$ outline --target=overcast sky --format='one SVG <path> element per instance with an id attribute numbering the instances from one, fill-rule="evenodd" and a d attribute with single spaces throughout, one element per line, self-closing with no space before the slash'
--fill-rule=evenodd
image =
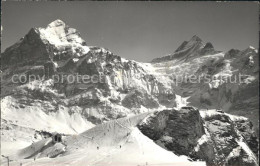
<path id="1" fill-rule="evenodd" d="M 173 52 L 184 40 L 188 40 L 194 35 L 196 35 L 206 42 L 210 40 L 216 49 L 226 51 L 232 48 L 245 49 L 250 45 L 258 48 L 258 7 L 256 2 L 153 2 L 123 2 L 91 2 L 73 1 L 71 2 L 2 2 L 2 24 L 3 28 L 2 45 L 2 51 L 17 41 L 29 31 L 31 27 L 45 27 L 53 20 L 60 19 L 70 26 L 79 30 L 82 36 L 86 41 L 88 45 L 94 45 L 107 48 L 116 54 L 126 58 L 144 62 L 151 61 L 153 58 L 160 57 Z"/>

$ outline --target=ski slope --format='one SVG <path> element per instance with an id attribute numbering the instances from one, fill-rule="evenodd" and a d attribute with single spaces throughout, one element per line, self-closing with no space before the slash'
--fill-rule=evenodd
<path id="1" fill-rule="evenodd" d="M 21 159 L 10 163 L 11 166 L 19 165 L 21 162 L 23 166 L 44 166 L 48 165 L 57 166 L 67 166 L 71 165 L 82 166 L 123 166 L 152 165 L 175 166 L 201 166 L 207 165 L 203 162 L 190 162 L 186 156 L 178 156 L 173 153 L 162 148 L 156 144 L 150 139 L 142 134 L 136 126 L 150 113 L 145 113 L 138 115 L 111 121 L 94 127 L 78 135 L 70 136 L 64 139 L 65 151 L 55 158 L 49 158 L 47 155 L 54 152 L 48 151 L 46 154 L 47 147 L 43 151 L 39 151 L 40 155 L 36 154 L 30 159 Z M 32 148 L 25 148 L 22 153 L 27 153 Z M 53 151 L 59 149 L 53 148 Z M 45 144 L 48 142 L 46 139 Z M 3 163 L 5 166 L 7 163 Z M 38 144 L 42 145 L 43 143 Z"/>

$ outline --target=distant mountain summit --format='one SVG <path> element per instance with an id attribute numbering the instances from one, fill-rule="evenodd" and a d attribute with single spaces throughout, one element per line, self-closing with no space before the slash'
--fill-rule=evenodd
<path id="1" fill-rule="evenodd" d="M 192 57 L 214 54 L 222 51 L 216 51 L 213 46 L 212 43 L 208 42 L 209 43 L 204 43 L 202 39 L 195 35 L 188 41 L 185 41 L 176 49 L 174 53 L 163 57 L 153 59 L 152 62 L 153 63 L 163 62 L 167 61 L 176 60 L 185 60 Z"/>
<path id="2" fill-rule="evenodd" d="M 22 38 L 16 43 L 5 50 L 1 55 L 1 127 L 1 145 L 11 145 L 12 151 L 17 150 L 22 141 L 30 145 L 21 152 L 22 158 L 33 157 L 45 157 L 56 156 L 64 152 L 64 156 L 80 152 L 80 160 L 87 161 L 85 156 L 88 149 L 83 145 L 92 141 L 95 150 L 102 150 L 95 143 L 96 138 L 100 139 L 100 143 L 107 145 L 106 138 L 110 137 L 111 144 L 118 146 L 117 150 L 125 150 L 121 145 L 122 141 L 131 142 L 128 138 L 132 131 L 132 127 L 146 135 L 144 143 L 148 139 L 152 145 L 162 150 L 166 149 L 178 155 L 185 155 L 195 160 L 204 160 L 210 165 L 229 165 L 233 166 L 242 163 L 246 165 L 256 165 L 257 141 L 255 133 L 258 129 L 259 105 L 258 87 L 259 79 L 259 57 L 257 49 L 250 47 L 243 50 L 232 49 L 227 52 L 216 51 L 210 42 L 203 42 L 196 34 L 188 41 L 184 41 L 172 54 L 152 60 L 152 63 L 143 63 L 125 59 L 104 48 L 96 46 L 89 46 L 76 29 L 70 27 L 60 20 L 55 20 L 44 28 L 33 28 Z M 50 142 L 46 144 L 54 131 L 70 139 L 67 150 L 63 144 L 57 147 Z M 2 154 L 9 152 L 9 146 L 1 149 Z M 37 153 L 31 149 L 36 146 L 41 147 Z M 86 131 L 87 135 L 71 136 Z M 139 122 L 132 123 L 135 118 L 134 114 Z M 131 129 L 123 126 L 129 123 Z M 84 147 L 86 151 L 77 151 Z M 241 80 L 238 80 L 238 75 L 242 75 Z M 57 153 L 55 147 L 62 151 Z M 120 120 L 123 124 L 119 123 L 118 118 L 124 118 Z M 226 82 L 231 78 L 233 82 Z M 121 134 L 124 129 L 126 135 Z M 94 133 L 90 128 L 94 127 Z M 141 148 L 140 154 L 144 154 Z M 67 158 L 71 163 L 71 157 Z M 132 120 L 128 119 L 131 115 Z M 151 113 L 151 116 L 145 116 Z"/>
<path id="3" fill-rule="evenodd" d="M 37 29 L 40 36 L 42 40 L 50 43 L 51 44 L 56 46 L 57 47 L 63 47 L 70 44 L 79 45 L 86 45 L 86 42 L 80 37 L 80 33 L 76 30 L 77 29 L 71 28 L 62 21 L 60 20 L 56 20 L 52 22 L 45 28 L 39 28 Z"/>
<path id="4" fill-rule="evenodd" d="M 203 41 L 198 36 L 194 35 L 189 41 L 185 41 L 174 51 L 177 52 L 182 51 L 188 48 L 193 47 L 195 46 L 193 45 L 199 45 L 201 46 Z"/>
<path id="5" fill-rule="evenodd" d="M 61 20 L 55 20 L 49 24 L 46 28 L 32 28 L 25 37 L 22 38 L 16 43 L 12 46 L 6 49 L 2 55 L 2 66 L 11 65 L 15 65 L 19 63 L 24 62 L 31 63 L 29 62 L 35 63 L 48 60 L 52 60 L 58 57 L 58 56 L 63 57 L 68 56 L 69 53 L 72 56 L 80 56 L 84 54 L 88 53 L 89 49 L 86 45 L 86 43 L 80 36 L 79 32 L 75 29 L 68 26 Z"/>

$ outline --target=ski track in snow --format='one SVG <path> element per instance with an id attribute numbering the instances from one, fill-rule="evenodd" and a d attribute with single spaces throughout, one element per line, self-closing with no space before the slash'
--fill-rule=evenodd
<path id="1" fill-rule="evenodd" d="M 76 136 L 71 136 L 65 139 L 67 151 L 59 157 L 53 158 L 47 158 L 45 157 L 34 160 L 30 159 L 25 160 L 23 159 L 11 162 L 9 166 L 15 166 L 22 162 L 24 166 L 44 166 L 48 165 L 57 166 L 65 165 L 88 166 L 102 166 L 106 165 L 117 166 L 157 165 L 170 166 L 204 166 L 206 162 L 190 162 L 186 156 L 176 156 L 175 154 L 160 147 L 147 137 L 142 134 L 136 126 L 139 123 L 150 113 L 145 113 L 138 115 L 107 122 L 92 128 Z M 25 148 L 25 152 L 27 152 L 29 148 Z M 40 145 L 36 147 L 40 149 Z M 96 149 L 98 145 L 100 149 Z M 131 130 L 131 133 L 127 133 Z M 3 163 L 5 166 L 7 163 Z"/>

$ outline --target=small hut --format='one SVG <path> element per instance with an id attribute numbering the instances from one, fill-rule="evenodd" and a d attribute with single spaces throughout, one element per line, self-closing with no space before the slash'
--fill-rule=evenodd
<path id="1" fill-rule="evenodd" d="M 56 133 L 52 133 L 52 141 L 53 143 L 62 142 L 62 135 L 58 133 L 54 132 Z"/>

